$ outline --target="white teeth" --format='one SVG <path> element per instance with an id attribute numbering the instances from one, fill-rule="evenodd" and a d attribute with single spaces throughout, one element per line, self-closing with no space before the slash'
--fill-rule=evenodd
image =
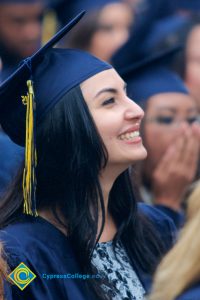
<path id="1" fill-rule="evenodd" d="M 139 131 L 135 131 L 128 133 L 124 134 L 123 133 L 120 137 L 121 140 L 129 140 L 139 136 Z"/>

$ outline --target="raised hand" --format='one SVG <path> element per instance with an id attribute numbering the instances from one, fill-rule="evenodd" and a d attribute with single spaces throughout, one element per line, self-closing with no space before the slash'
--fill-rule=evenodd
<path id="1" fill-rule="evenodd" d="M 199 157 L 200 143 L 200 124 L 195 123 L 191 126 L 183 124 L 181 128 L 179 133 L 173 143 L 167 148 L 165 153 L 159 163 L 157 167 L 154 171 L 152 176 L 153 180 L 153 192 L 155 197 L 154 202 L 156 204 L 161 204 L 169 207 L 175 210 L 181 209 L 181 205 L 184 194 L 186 189 L 190 183 L 194 180 L 197 170 Z"/>

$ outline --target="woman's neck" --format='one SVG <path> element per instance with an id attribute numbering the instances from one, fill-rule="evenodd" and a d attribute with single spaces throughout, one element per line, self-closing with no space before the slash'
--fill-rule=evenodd
<path id="1" fill-rule="evenodd" d="M 114 183 L 119 175 L 125 170 L 121 170 L 117 167 L 110 167 L 108 166 L 104 169 L 103 169 L 99 177 L 100 184 L 102 189 L 104 202 L 105 210 L 105 214 L 107 217 L 108 213 L 108 205 L 109 195 Z"/>

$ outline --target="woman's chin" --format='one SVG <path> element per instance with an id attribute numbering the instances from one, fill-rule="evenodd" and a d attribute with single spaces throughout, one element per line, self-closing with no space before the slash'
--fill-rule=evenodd
<path id="1" fill-rule="evenodd" d="M 136 152 L 138 153 L 134 153 L 134 156 L 133 154 L 129 157 L 127 157 L 127 160 L 125 158 L 124 162 L 124 166 L 125 164 L 127 168 L 128 167 L 136 163 L 146 159 L 147 155 L 147 152 L 145 148 L 143 146 L 143 149 L 139 149 L 141 150 Z M 125 163 L 125 159 L 126 161 Z"/>
<path id="2" fill-rule="evenodd" d="M 139 160 L 143 160 L 146 159 L 148 154 L 146 149 L 143 145 L 143 150 L 140 152 L 142 152 L 141 155 L 141 159 Z"/>
<path id="3" fill-rule="evenodd" d="M 147 151 L 146 149 L 142 144 L 139 150 L 138 148 L 137 151 L 136 150 L 133 156 L 132 154 L 132 158 L 133 162 L 135 162 L 140 161 L 146 159 L 147 155 Z"/>

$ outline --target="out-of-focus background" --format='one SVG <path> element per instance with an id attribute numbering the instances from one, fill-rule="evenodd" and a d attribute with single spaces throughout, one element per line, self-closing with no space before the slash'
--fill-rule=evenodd
<path id="1" fill-rule="evenodd" d="M 174 58 L 176 72 L 180 74 L 196 99 L 200 102 L 200 93 L 199 89 L 200 77 L 200 6 L 199 1 L 188 0 L 91 0 L 0 0 L 0 47 L 1 69 L 1 81 L 5 80 L 8 75 L 15 69 L 21 59 L 31 55 L 38 48 L 50 38 L 57 30 L 63 26 L 78 13 L 83 10 L 87 12 L 80 24 L 74 28 L 69 36 L 61 41 L 61 47 L 74 47 L 84 49 L 105 60 L 112 62 L 120 68 L 142 59 L 149 55 L 161 49 L 165 49 L 174 45 L 181 44 L 186 48 Z"/>

